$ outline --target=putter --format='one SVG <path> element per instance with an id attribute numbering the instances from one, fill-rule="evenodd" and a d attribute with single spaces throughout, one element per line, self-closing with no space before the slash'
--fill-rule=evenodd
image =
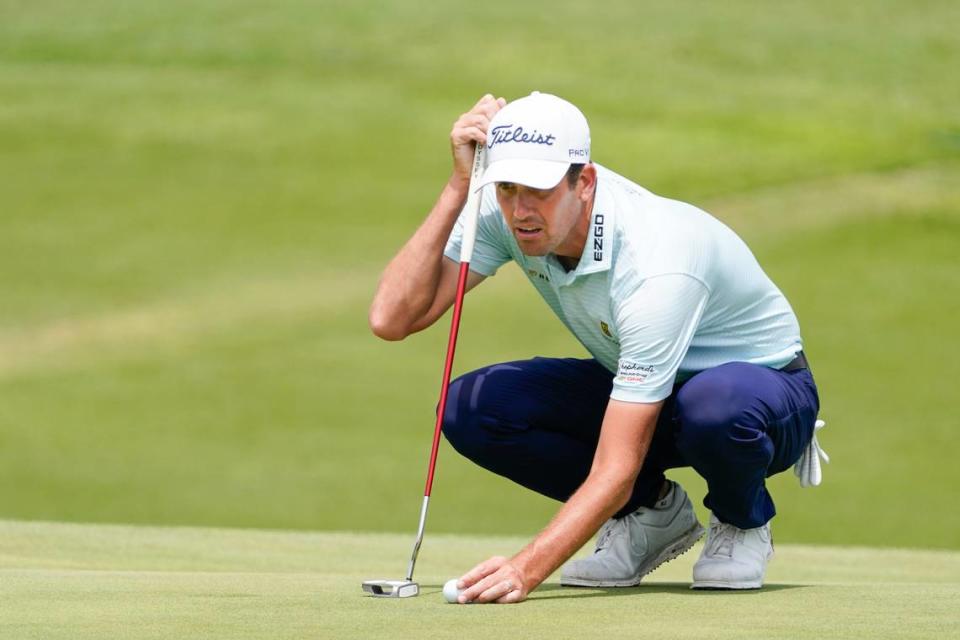
<path id="1" fill-rule="evenodd" d="M 375 597 L 403 598 L 416 596 L 419 592 L 419 584 L 413 581 L 414 568 L 423 538 L 429 501 L 431 493 L 444 415 L 468 272 L 475 242 L 477 221 L 481 200 L 477 187 L 485 160 L 485 146 L 477 144 L 470 181 L 468 198 L 464 208 L 465 214 L 460 256 L 460 267 L 439 401 L 427 477 L 417 533 L 405 580 L 376 579 L 364 581 L 361 586 L 365 592 Z"/>

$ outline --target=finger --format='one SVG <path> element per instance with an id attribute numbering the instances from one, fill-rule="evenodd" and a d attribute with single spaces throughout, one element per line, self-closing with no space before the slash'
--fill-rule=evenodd
<path id="1" fill-rule="evenodd" d="M 467 113 L 472 114 L 480 114 L 485 115 L 488 119 L 492 119 L 498 111 L 506 105 L 506 100 L 502 98 L 495 98 L 488 94 L 490 100 L 483 100 Z"/>
<path id="2" fill-rule="evenodd" d="M 475 128 L 485 132 L 489 129 L 490 118 L 483 114 L 464 114 L 461 118 L 456 121 L 452 130 L 452 135 L 456 136 L 458 131 L 462 131 L 469 128 Z"/>
<path id="3" fill-rule="evenodd" d="M 505 558 L 499 557 L 492 557 L 480 563 L 461 577 L 458 583 L 458 588 L 467 588 L 473 585 L 478 581 L 497 571 L 500 567 L 505 562 Z"/>
<path id="4" fill-rule="evenodd" d="M 494 586 L 504 581 L 503 576 L 496 572 L 479 579 L 469 586 L 463 589 L 458 599 L 461 602 L 486 602 L 490 599 L 484 599 L 483 595 Z"/>
<path id="5" fill-rule="evenodd" d="M 491 102 L 495 102 L 494 96 L 490 92 L 481 97 L 471 110 L 472 111 L 476 111 L 480 110 L 487 104 Z"/>
<path id="6" fill-rule="evenodd" d="M 463 115 L 457 122 L 458 126 L 463 127 L 474 126 L 486 129 L 486 127 L 489 123 L 491 118 L 489 117 L 487 113 L 469 113 Z"/>
<path id="7" fill-rule="evenodd" d="M 480 594 L 475 600 L 481 603 L 494 602 L 510 594 L 517 586 L 513 580 L 507 579 L 505 580 L 498 580 Z"/>
<path id="8" fill-rule="evenodd" d="M 503 99 L 497 100 L 492 99 L 486 103 L 477 111 L 491 120 L 495 115 L 504 105 L 499 102 Z"/>
<path id="9" fill-rule="evenodd" d="M 506 105 L 506 100 L 502 98 L 493 99 L 492 96 L 490 101 L 484 103 L 472 112 L 470 113 L 479 113 L 487 117 L 488 120 L 492 120 L 496 113 Z"/>
<path id="10" fill-rule="evenodd" d="M 490 602 L 508 593 L 513 587 L 515 583 L 502 571 L 498 571 L 473 584 L 469 589 L 465 590 L 462 594 L 467 601 L 476 602 Z"/>
<path id="11" fill-rule="evenodd" d="M 508 593 L 494 602 L 498 604 L 507 604 L 518 603 L 523 601 L 527 598 L 522 589 L 515 588 Z"/>
<path id="12" fill-rule="evenodd" d="M 455 129 L 451 134 L 453 143 L 458 146 L 472 142 L 477 142 L 481 144 L 486 144 L 487 138 L 486 132 L 478 127 L 466 127 Z"/>

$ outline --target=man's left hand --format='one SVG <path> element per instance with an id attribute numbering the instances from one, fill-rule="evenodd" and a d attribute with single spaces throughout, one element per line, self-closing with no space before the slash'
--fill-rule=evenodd
<path id="1" fill-rule="evenodd" d="M 461 577 L 457 587 L 462 590 L 458 599 L 458 603 L 489 603 L 506 604 L 522 602 L 535 585 L 529 584 L 522 571 L 507 558 L 500 556 L 495 556 L 479 564 Z"/>

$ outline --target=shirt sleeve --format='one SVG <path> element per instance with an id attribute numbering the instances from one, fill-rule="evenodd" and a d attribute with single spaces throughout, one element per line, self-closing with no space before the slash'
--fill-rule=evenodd
<path id="1" fill-rule="evenodd" d="M 627 297 L 617 302 L 614 312 L 621 345 L 617 373 L 613 382 L 612 399 L 629 402 L 652 403 L 665 399 L 670 395 L 680 365 L 686 354 L 701 319 L 709 297 L 709 288 L 699 280 L 686 274 L 664 274 L 647 279 Z"/>
<path id="2" fill-rule="evenodd" d="M 485 276 L 493 276 L 499 267 L 512 259 L 503 230 L 502 216 L 491 185 L 483 189 L 474 248 L 470 263 L 470 270 Z M 463 229 L 464 212 L 461 212 L 445 247 L 444 255 L 454 261 L 459 263 Z"/>

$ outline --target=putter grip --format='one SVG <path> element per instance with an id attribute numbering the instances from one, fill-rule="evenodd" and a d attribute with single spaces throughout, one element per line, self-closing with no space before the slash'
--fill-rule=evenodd
<path id="1" fill-rule="evenodd" d="M 465 215 L 463 222 L 463 232 L 461 242 L 460 263 L 470 263 L 472 256 L 476 237 L 477 221 L 482 198 L 479 189 L 479 182 L 484 168 L 486 151 L 486 146 L 478 143 L 476 147 L 470 181 L 468 198 L 463 211 Z"/>

